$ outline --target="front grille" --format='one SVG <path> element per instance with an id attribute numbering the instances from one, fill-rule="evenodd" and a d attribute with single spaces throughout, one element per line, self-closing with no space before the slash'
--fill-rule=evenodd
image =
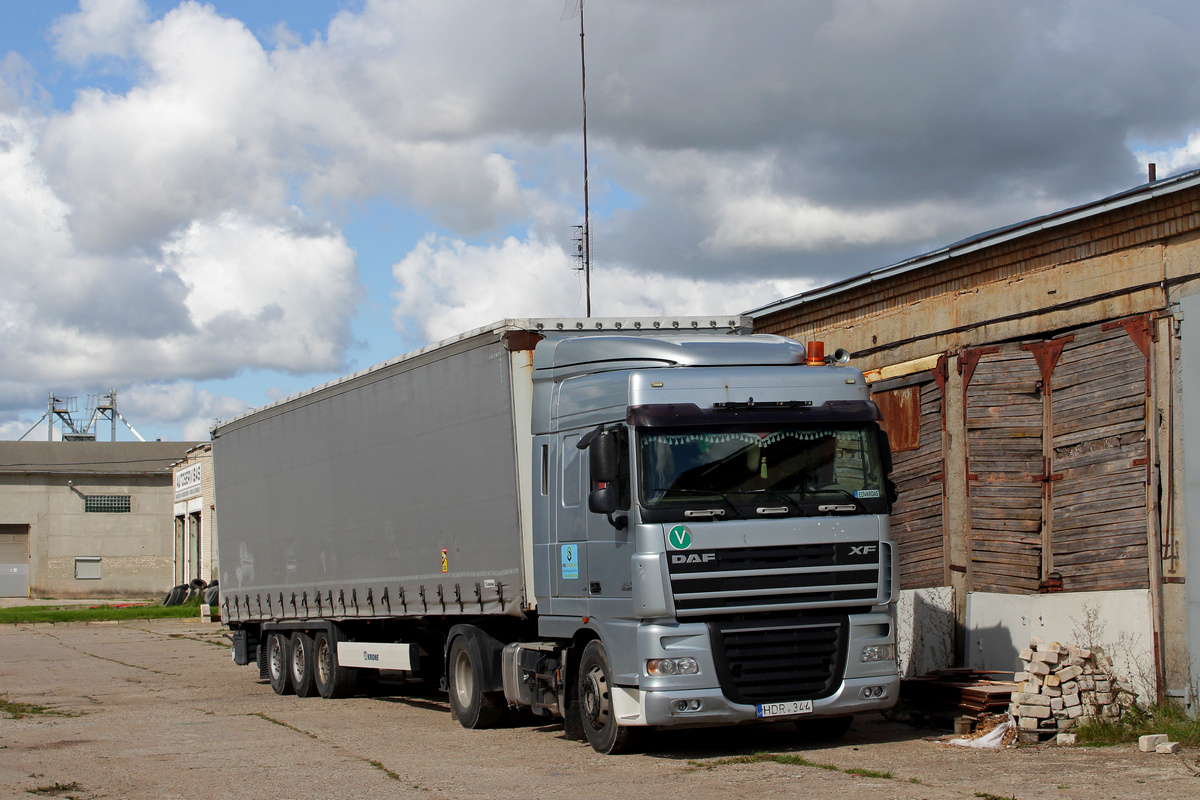
<path id="1" fill-rule="evenodd" d="M 810 618 L 763 616 L 710 622 L 709 627 L 717 669 L 723 692 L 731 702 L 747 704 L 824 698 L 832 694 L 840 684 L 845 662 L 849 624 L 847 616 Z"/>
<path id="2" fill-rule="evenodd" d="M 877 602 L 881 559 L 879 544 L 869 543 L 832 543 L 746 548 L 726 548 L 703 551 L 678 551 L 668 553 L 668 566 L 676 612 L 680 617 L 833 606 L 869 606 Z"/>

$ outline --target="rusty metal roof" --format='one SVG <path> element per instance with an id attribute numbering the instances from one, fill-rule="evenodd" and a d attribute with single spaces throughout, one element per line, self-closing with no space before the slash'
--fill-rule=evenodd
<path id="1" fill-rule="evenodd" d="M 1099 200 L 971 236 L 942 248 L 850 278 L 788 297 L 745 312 L 746 316 L 758 318 L 885 280 L 1028 235 L 1102 214 L 1112 210 L 1188 189 L 1200 185 L 1200 169 L 1132 188 Z"/>

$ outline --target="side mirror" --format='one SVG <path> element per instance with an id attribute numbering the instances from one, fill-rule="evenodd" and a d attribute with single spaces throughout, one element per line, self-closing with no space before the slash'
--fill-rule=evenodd
<path id="1" fill-rule="evenodd" d="M 618 506 L 617 491 L 611 486 L 605 486 L 590 492 L 588 499 L 588 508 L 592 513 L 603 514 L 610 514 L 616 511 Z"/>
<path id="2" fill-rule="evenodd" d="M 608 483 L 618 481 L 619 473 L 618 443 L 616 434 L 611 431 L 604 431 L 595 436 L 588 446 L 590 474 L 591 480 L 602 483 Z"/>
<path id="3" fill-rule="evenodd" d="M 618 530 L 625 530 L 628 525 L 628 515 L 623 513 L 618 514 L 618 497 L 616 489 L 611 484 L 592 491 L 589 495 L 588 500 L 589 512 L 600 514 L 605 514 L 609 522 Z"/>

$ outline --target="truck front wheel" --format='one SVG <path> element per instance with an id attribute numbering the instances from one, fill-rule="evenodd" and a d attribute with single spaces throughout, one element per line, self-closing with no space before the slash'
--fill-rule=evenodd
<path id="1" fill-rule="evenodd" d="M 466 636 L 458 636 L 451 644 L 448 661 L 449 695 L 452 710 L 462 726 L 469 729 L 488 728 L 496 724 L 504 713 L 503 692 L 482 692 L 482 673 L 476 649 Z"/>
<path id="2" fill-rule="evenodd" d="M 273 691 L 280 695 L 291 694 L 293 687 L 289 676 L 290 658 L 290 641 L 288 636 L 283 633 L 273 632 L 268 635 L 267 648 L 267 662 L 268 674 Z"/>
<path id="3" fill-rule="evenodd" d="M 612 674 L 605 647 L 598 639 L 587 644 L 581 656 L 578 673 L 577 703 L 587 739 L 595 751 L 604 754 L 615 754 L 628 751 L 634 745 L 635 729 L 618 725 L 614 708 Z"/>

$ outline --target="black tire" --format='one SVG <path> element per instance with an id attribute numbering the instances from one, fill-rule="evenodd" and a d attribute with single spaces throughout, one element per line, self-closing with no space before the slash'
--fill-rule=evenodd
<path id="1" fill-rule="evenodd" d="M 299 697 L 308 697 L 316 695 L 314 660 L 314 639 L 306 633 L 298 631 L 291 636 L 289 658 L 290 678 L 294 692 Z"/>
<path id="2" fill-rule="evenodd" d="M 267 636 L 267 663 L 268 675 L 273 691 L 280 696 L 292 693 L 293 688 L 290 676 L 290 639 L 285 633 L 273 632 Z"/>
<path id="3" fill-rule="evenodd" d="M 613 704 L 612 672 L 604 645 L 597 639 L 587 644 L 582 654 L 577 675 L 577 692 L 579 713 L 587 740 L 596 751 L 602 754 L 616 754 L 630 751 L 635 744 L 636 730 L 630 727 L 620 726 L 617 721 Z"/>
<path id="4" fill-rule="evenodd" d="M 464 635 L 454 639 L 449 652 L 447 668 L 450 704 L 454 714 L 464 728 L 477 729 L 492 727 L 498 723 L 506 709 L 503 692 L 482 692 L 482 668 L 477 647 Z"/>
<path id="5" fill-rule="evenodd" d="M 181 605 L 187 596 L 188 588 L 187 584 L 180 584 L 173 588 L 165 605 L 170 606 Z"/>
<path id="6" fill-rule="evenodd" d="M 321 697 L 328 699 L 348 696 L 354 692 L 357 684 L 358 670 L 341 666 L 337 661 L 337 642 L 326 632 L 320 632 L 313 639 L 313 675 L 316 688 Z"/>
<path id="7" fill-rule="evenodd" d="M 174 589 L 172 589 L 167 591 L 162 599 L 161 604 L 163 607 L 167 607 L 171 605 L 170 601 L 174 593 Z"/>
<path id="8" fill-rule="evenodd" d="M 219 602 L 219 587 L 214 584 L 205 589 L 204 594 L 204 602 L 211 606 L 217 605 Z"/>
<path id="9" fill-rule="evenodd" d="M 807 741 L 831 741 L 841 738 L 850 730 L 853 720 L 852 714 L 845 716 L 817 718 L 795 720 L 794 725 L 801 738 Z"/>
<path id="10" fill-rule="evenodd" d="M 202 579 L 198 578 L 190 581 L 190 585 L 193 589 L 198 590 L 203 590 L 208 586 L 207 582 Z"/>
<path id="11" fill-rule="evenodd" d="M 564 714 L 564 737 L 569 740 L 581 742 L 588 741 L 577 697 L 569 697 Z"/>

